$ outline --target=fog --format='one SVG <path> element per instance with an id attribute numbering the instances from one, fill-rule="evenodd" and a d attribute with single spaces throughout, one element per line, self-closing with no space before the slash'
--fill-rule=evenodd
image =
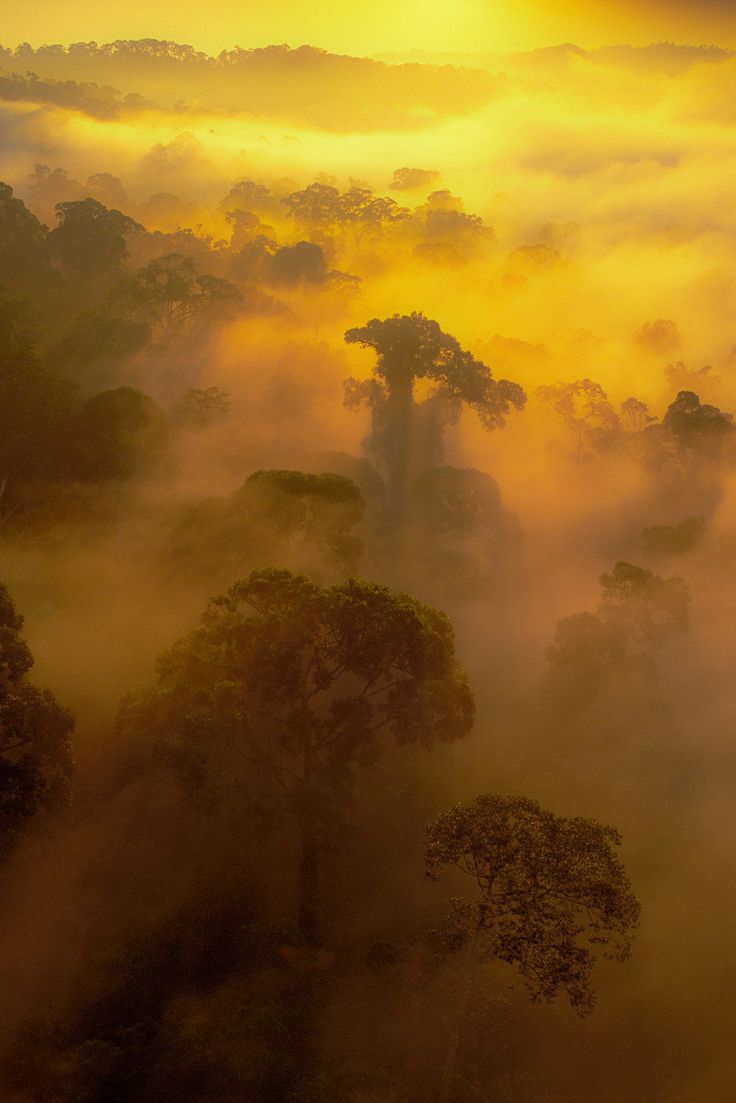
<path id="1" fill-rule="evenodd" d="M 207 53 L 158 41 L 0 48 L 0 580 L 23 623 L 0 591 L 0 1084 L 7 1103 L 178 1100 L 588 1103 L 697 1103 L 728 1098 L 734 1074 L 729 888 L 733 873 L 733 553 L 736 546 L 736 386 L 733 53 L 724 46 L 652 45 L 432 55 L 278 47 Z M 561 820 L 504 820 L 504 845 L 552 830 L 534 892 L 558 859 L 570 822 L 584 833 L 590 863 L 601 823 L 623 838 L 594 888 L 634 940 L 626 961 L 608 960 L 596 942 L 595 904 L 577 905 L 575 940 L 593 924 L 592 998 L 575 966 L 540 964 L 528 928 L 537 913 L 524 896 L 519 944 L 479 915 L 473 934 L 446 926 L 453 898 L 482 899 L 485 888 L 452 869 L 425 877 L 425 826 L 450 809 L 496 794 L 537 802 Z M 285 655 L 354 630 L 358 641 L 333 670 Z M 294 748 L 311 746 L 330 749 L 300 774 Z M 207 606 L 241 579 L 240 596 Z"/>

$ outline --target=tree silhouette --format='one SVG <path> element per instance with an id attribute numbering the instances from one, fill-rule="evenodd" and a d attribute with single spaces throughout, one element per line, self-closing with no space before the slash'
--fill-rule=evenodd
<path id="1" fill-rule="evenodd" d="M 243 299 L 239 290 L 227 280 L 202 273 L 196 260 L 176 253 L 172 253 L 158 258 L 122 279 L 112 292 L 111 303 L 129 317 L 145 322 L 161 333 L 175 331 L 185 323 L 202 318 L 229 318 L 241 309 Z"/>
<path id="2" fill-rule="evenodd" d="M 691 391 L 680 391 L 669 406 L 663 419 L 661 429 L 682 447 L 714 457 L 719 456 L 726 444 L 732 443 L 734 430 L 733 416 L 710 404 L 702 404 L 698 395 Z"/>
<path id="3" fill-rule="evenodd" d="M 461 1002 L 448 1048 L 441 1098 L 443 1102 L 450 1098 L 461 1029 L 470 988 L 470 969 L 476 954 L 498 959 L 514 967 L 523 976 L 531 1001 L 554 1000 L 561 991 L 581 1017 L 591 1013 L 596 999 L 590 980 L 598 955 L 617 961 L 627 960 L 641 909 L 614 848 L 622 843 L 618 831 L 586 817 L 565 818 L 543 809 L 530 798 L 488 794 L 439 814 L 427 827 L 426 870 L 429 877 L 438 881 L 441 867 L 457 866 L 475 882 L 477 893 L 473 900 L 455 899 L 443 935 L 451 949 L 466 945 L 466 967 Z"/>
<path id="4" fill-rule="evenodd" d="M 86 280 L 97 279 L 115 273 L 127 255 L 126 236 L 134 232 L 143 231 L 143 227 L 131 218 L 114 209 L 110 210 L 93 198 L 58 203 L 55 208 L 60 224 L 48 234 L 48 244 L 51 255 L 59 261 L 63 267 Z"/>
<path id="5" fill-rule="evenodd" d="M 596 451 L 604 447 L 619 428 L 619 419 L 602 386 L 586 377 L 572 382 L 540 386 L 536 391 L 536 396 L 550 403 L 572 434 L 575 442 L 576 463 L 581 463 L 584 458 L 586 448 Z"/>
<path id="6" fill-rule="evenodd" d="M 348 379 L 345 384 L 345 403 L 351 410 L 367 403 L 372 414 L 372 431 L 367 443 L 368 450 L 379 462 L 388 477 L 390 499 L 396 519 L 402 517 L 412 467 L 418 408 L 414 395 L 417 380 L 427 380 L 432 386 L 430 396 L 422 403 L 425 433 L 429 429 L 426 447 L 432 451 L 430 462 L 435 463 L 441 459 L 443 431 L 446 425 L 457 419 L 461 405 L 465 403 L 477 413 L 486 429 L 503 426 L 510 409 L 522 409 L 527 398 L 521 386 L 507 380 L 494 380 L 490 369 L 462 348 L 455 338 L 443 332 L 437 322 L 415 311 L 412 315 L 370 320 L 365 326 L 348 330 L 344 337 L 347 343 L 373 349 L 377 355 L 373 380 Z"/>

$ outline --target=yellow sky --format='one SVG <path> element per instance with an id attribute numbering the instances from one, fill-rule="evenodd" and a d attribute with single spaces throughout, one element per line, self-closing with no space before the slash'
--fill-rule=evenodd
<path id="1" fill-rule="evenodd" d="M 297 0 L 257 0 L 209 0 L 196 3 L 186 0 L 127 0 L 98 0 L 92 5 L 73 0 L 28 0 L 5 10 L 0 31 L 3 44 L 57 42 L 153 37 L 187 42 L 212 53 L 234 45 L 255 46 L 285 42 L 295 46 L 306 42 L 339 52 L 365 54 L 392 51 L 458 51 L 487 52 L 526 49 L 568 41 L 587 46 L 626 41 L 641 43 L 666 40 L 736 46 L 736 6 L 732 0 L 701 0 L 696 4 L 678 0 L 458 0 Z"/>

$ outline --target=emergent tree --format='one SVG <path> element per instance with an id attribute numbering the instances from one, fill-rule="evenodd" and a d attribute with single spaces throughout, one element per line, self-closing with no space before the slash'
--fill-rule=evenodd
<path id="1" fill-rule="evenodd" d="M 423 436 L 424 467 L 441 462 L 443 429 L 458 418 L 462 402 L 475 411 L 486 429 L 503 426 L 510 409 L 522 409 L 526 400 L 525 392 L 518 384 L 505 380 L 494 380 L 490 369 L 462 348 L 455 338 L 443 332 L 437 322 L 415 311 L 412 315 L 370 320 L 365 326 L 348 330 L 344 337 L 347 343 L 373 349 L 378 357 L 372 380 L 360 381 L 352 378 L 345 381 L 345 404 L 353 410 L 366 403 L 371 411 L 373 427 L 366 446 L 380 464 L 388 478 L 390 499 L 397 521 L 402 515 L 419 436 Z M 430 395 L 420 404 L 415 401 L 415 383 L 426 379 L 431 385 Z M 421 426 L 417 415 L 422 410 Z"/>

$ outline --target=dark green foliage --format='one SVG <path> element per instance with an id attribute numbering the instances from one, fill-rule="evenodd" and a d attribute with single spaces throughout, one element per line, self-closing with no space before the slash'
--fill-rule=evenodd
<path id="1" fill-rule="evenodd" d="M 206 878 L 193 897 L 164 923 L 152 924 L 146 931 L 117 948 L 108 936 L 96 953 L 105 963 L 95 978 L 97 990 L 86 1002 L 73 1001 L 71 1012 L 52 1030 L 32 1030 L 20 1039 L 3 1069 L 5 1085 L 30 1094 L 40 1103 L 153 1103 L 167 1097 L 179 1100 L 260 1098 L 278 1074 L 285 1039 L 278 1003 L 286 977 L 278 968 L 278 934 L 257 925 L 251 900 L 243 890 L 228 889 Z"/>
<path id="2" fill-rule="evenodd" d="M 31 653 L 19 634 L 23 624 L 5 587 L 0 584 L 0 857 L 6 856 L 27 823 L 39 812 L 54 810 L 66 801 L 72 766 L 70 735 L 74 725 L 70 714 L 59 706 L 49 691 L 37 688 L 26 679 L 33 664 Z"/>
<path id="3" fill-rule="evenodd" d="M 620 676 L 627 660 L 627 641 L 619 626 L 605 621 L 599 616 L 588 612 L 580 612 L 557 621 L 553 643 L 547 648 L 547 658 L 550 665 L 550 673 L 545 687 L 556 697 L 566 703 L 592 696 L 599 691 L 613 675 Z"/>
<path id="4" fill-rule="evenodd" d="M 499 593 L 513 563 L 513 553 L 518 549 L 522 534 L 517 518 L 503 506 L 498 486 L 488 474 L 474 469 L 442 466 L 428 468 L 417 475 L 411 487 L 407 511 L 411 524 L 404 540 L 411 541 L 413 563 L 421 568 L 423 576 L 432 588 L 431 592 L 454 602 L 480 601 Z"/>
<path id="5" fill-rule="evenodd" d="M 603 956 L 623 962 L 629 955 L 632 935 L 639 922 L 640 907 L 614 849 L 622 841 L 617 830 L 586 818 L 565 818 L 545 810 L 533 799 L 485 794 L 468 805 L 458 805 L 437 817 L 427 828 L 427 874 L 436 880 L 441 867 L 454 864 L 475 880 L 479 894 L 473 901 L 455 900 L 447 933 L 453 942 L 473 940 L 477 950 L 511 964 L 524 976 L 532 1000 L 552 1000 L 562 991 L 580 1015 L 591 1012 L 596 998 L 590 980 L 598 946 Z"/>
<path id="6" fill-rule="evenodd" d="M 227 498 L 206 500 L 189 509 L 178 523 L 172 535 L 172 556 L 180 566 L 187 565 L 208 579 L 222 577 L 224 582 L 259 562 L 290 564 L 313 560 L 315 551 L 320 557 L 316 564 L 325 565 L 344 576 L 355 569 L 363 549 L 363 543 L 352 531 L 363 519 L 365 502 L 360 491 L 350 478 L 332 473 L 310 474 L 298 471 L 259 471 L 250 476 L 244 485 Z"/>
<path id="7" fill-rule="evenodd" d="M 452 628 L 443 614 L 404 595 L 356 579 L 325 589 L 305 577 L 270 568 L 253 573 L 207 606 L 200 628 L 161 657 L 157 685 L 139 698 L 130 700 L 120 717 L 123 726 L 134 724 L 155 736 L 196 744 L 205 755 L 240 755 L 285 785 L 300 760 L 308 759 L 310 774 L 333 786 L 346 782 L 356 764 L 374 759 L 384 738 L 400 743 L 450 741 L 465 736 L 474 719 L 472 697 L 454 654 Z"/>
<path id="8" fill-rule="evenodd" d="M 419 475 L 415 483 L 411 502 L 417 514 L 428 529 L 437 534 L 471 535 L 488 530 L 496 530 L 501 540 L 506 517 L 498 486 L 490 476 L 485 473 L 474 469 L 443 466 L 429 469 Z"/>

